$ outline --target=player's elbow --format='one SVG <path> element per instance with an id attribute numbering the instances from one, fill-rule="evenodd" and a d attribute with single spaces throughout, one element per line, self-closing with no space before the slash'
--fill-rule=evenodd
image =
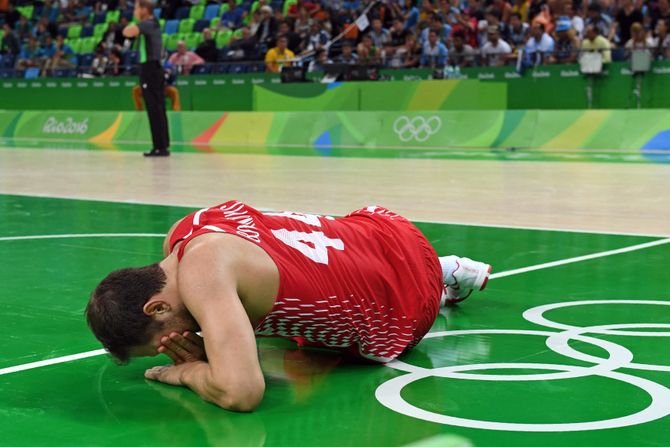
<path id="1" fill-rule="evenodd" d="M 248 385 L 241 386 L 227 392 L 219 394 L 215 402 L 217 405 L 225 409 L 238 412 L 252 412 L 259 406 L 263 398 L 265 390 L 265 386 L 264 382 L 261 382 L 252 386 Z"/>

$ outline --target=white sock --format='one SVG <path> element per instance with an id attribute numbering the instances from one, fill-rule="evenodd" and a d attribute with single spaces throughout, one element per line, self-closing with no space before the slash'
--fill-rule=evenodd
<path id="1" fill-rule="evenodd" d="M 456 282 L 453 274 L 459 267 L 458 256 L 451 255 L 451 256 L 438 257 L 441 267 L 443 275 L 443 281 L 445 285 L 451 285 Z"/>

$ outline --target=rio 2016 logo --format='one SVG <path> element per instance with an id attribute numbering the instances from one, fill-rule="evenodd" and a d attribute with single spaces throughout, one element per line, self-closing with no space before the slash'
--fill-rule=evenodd
<path id="1" fill-rule="evenodd" d="M 411 117 L 405 116 L 401 116 L 396 119 L 392 128 L 402 142 L 409 142 L 413 140 L 421 143 L 426 141 L 438 132 L 442 126 L 442 121 L 440 117 L 436 115 L 427 118 L 422 116 L 417 116 Z"/>
<path id="2" fill-rule="evenodd" d="M 72 134 L 78 134 L 83 135 L 87 133 L 88 129 L 88 118 L 86 118 L 80 122 L 76 121 L 71 117 L 67 117 L 64 121 L 59 121 L 55 116 L 50 116 L 44 124 L 42 128 L 43 133 L 50 134 L 59 134 L 63 135 Z"/>

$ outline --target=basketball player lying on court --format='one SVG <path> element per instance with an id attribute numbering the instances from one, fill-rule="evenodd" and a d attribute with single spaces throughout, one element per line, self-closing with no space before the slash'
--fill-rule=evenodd
<path id="1" fill-rule="evenodd" d="M 232 201 L 188 215 L 173 226 L 164 242 L 164 259 L 156 265 L 112 271 L 95 289 L 86 310 L 89 327 L 108 351 L 122 363 L 135 356 L 168 355 L 175 364 L 146 370 L 145 378 L 190 388 L 204 399 L 229 410 L 252 411 L 261 401 L 265 387 L 254 335 L 290 338 L 302 345 L 333 348 L 373 362 L 388 362 L 416 345 L 429 330 L 442 304 L 459 302 L 486 286 L 491 267 L 487 264 L 453 256 L 438 257 L 426 238 L 406 219 L 382 207 L 372 206 L 339 218 L 285 212 L 264 214 L 241 202 Z"/>

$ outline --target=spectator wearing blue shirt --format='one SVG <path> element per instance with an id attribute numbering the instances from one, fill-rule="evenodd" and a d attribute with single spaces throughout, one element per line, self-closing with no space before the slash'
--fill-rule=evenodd
<path id="1" fill-rule="evenodd" d="M 17 70 L 24 70 L 28 68 L 37 66 L 38 63 L 37 58 L 39 50 L 38 41 L 34 36 L 30 36 L 28 43 L 24 44 L 21 49 L 16 66 Z"/>
<path id="2" fill-rule="evenodd" d="M 411 30 L 417 25 L 419 20 L 420 14 L 419 10 L 416 5 L 416 0 L 412 0 L 409 6 L 409 10 L 406 14 L 405 25 L 405 30 Z"/>
<path id="3" fill-rule="evenodd" d="M 448 51 L 446 47 L 438 38 L 438 34 L 433 30 L 430 30 L 428 36 L 428 42 L 423 47 L 420 63 L 422 67 L 443 67 L 446 63 L 448 55 Z"/>
<path id="4" fill-rule="evenodd" d="M 73 51 L 69 45 L 65 44 L 63 36 L 58 35 L 55 44 L 51 41 L 51 37 L 48 38 L 49 48 L 43 47 L 41 57 L 43 57 L 42 76 L 46 76 L 48 71 L 52 71 L 56 69 L 67 69 L 75 67 L 75 56 Z"/>
<path id="5" fill-rule="evenodd" d="M 422 46 L 427 45 L 430 31 L 435 31 L 437 34 L 440 41 L 446 45 L 448 41 L 452 29 L 449 25 L 444 23 L 443 18 L 436 14 L 432 14 L 429 18 L 429 26 L 424 29 L 421 34 L 420 41 Z"/>
<path id="6" fill-rule="evenodd" d="M 221 17 L 220 23 L 222 27 L 235 29 L 239 28 L 242 24 L 246 13 L 243 8 L 237 6 L 236 0 L 228 0 L 229 9 Z"/>
<path id="7" fill-rule="evenodd" d="M 555 43 L 553 38 L 548 35 L 545 31 L 544 25 L 540 23 L 537 23 L 532 26 L 529 39 L 528 40 L 525 47 L 525 51 L 526 63 L 532 65 L 538 65 L 543 63 L 553 54 Z"/>

